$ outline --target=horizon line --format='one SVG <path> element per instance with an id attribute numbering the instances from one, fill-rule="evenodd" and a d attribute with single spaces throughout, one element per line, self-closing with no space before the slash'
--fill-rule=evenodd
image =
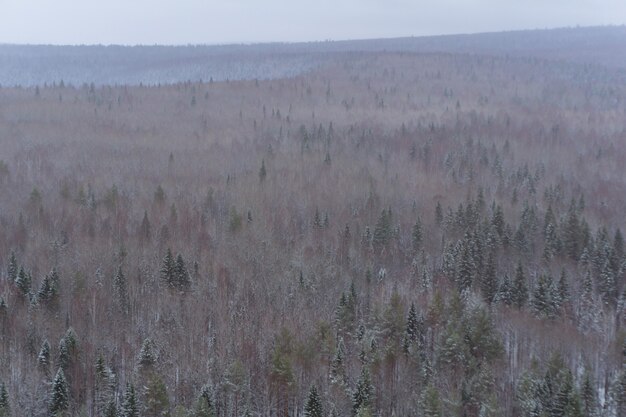
<path id="1" fill-rule="evenodd" d="M 401 39 L 422 38 L 437 38 L 461 36 L 478 36 L 483 35 L 506 34 L 530 32 L 540 32 L 566 30 L 589 29 L 626 29 L 626 23 L 620 24 L 594 25 L 585 26 L 581 25 L 504 30 L 469 32 L 461 32 L 427 35 L 413 35 L 382 37 L 361 38 L 326 39 L 289 41 L 276 41 L 270 40 L 252 41 L 204 43 L 200 42 L 196 43 L 156 43 L 152 44 L 144 43 L 129 44 L 115 43 L 26 43 L 0 42 L 0 47 L 118 47 L 227 47 L 238 46 L 243 47 L 269 45 L 292 45 L 313 44 L 375 41 Z"/>

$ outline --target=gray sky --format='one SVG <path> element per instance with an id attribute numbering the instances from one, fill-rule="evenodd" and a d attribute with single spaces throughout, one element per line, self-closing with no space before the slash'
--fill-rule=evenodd
<path id="1" fill-rule="evenodd" d="M 158 44 L 221 43 L 327 40 L 429 35 L 556 27 L 601 25 L 626 23 L 626 0 L 305 0 L 4 0 L 0 0 L 0 43 L 91 44 Z"/>

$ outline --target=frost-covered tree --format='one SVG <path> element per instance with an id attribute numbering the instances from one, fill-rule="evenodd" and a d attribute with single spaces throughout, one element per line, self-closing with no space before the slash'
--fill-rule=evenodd
<path id="1" fill-rule="evenodd" d="M 422 234 L 422 226 L 420 218 L 418 217 L 412 229 L 411 238 L 412 236 L 412 243 L 413 251 L 416 252 L 420 249 L 422 242 L 423 237 Z"/>
<path id="2" fill-rule="evenodd" d="M 513 286 L 510 279 L 508 274 L 505 273 L 503 278 L 499 286 L 497 297 L 496 297 L 498 302 L 502 302 L 506 305 L 511 305 L 514 301 Z"/>
<path id="3" fill-rule="evenodd" d="M 352 397 L 352 407 L 353 415 L 357 415 L 361 409 L 367 408 L 371 409 L 374 394 L 369 371 L 366 365 L 362 369 L 362 370 Z"/>
<path id="4" fill-rule="evenodd" d="M 520 260 L 517 266 L 512 290 L 513 300 L 513 304 L 518 308 L 523 308 L 528 300 L 528 289 L 525 276 L 523 267 Z"/>
<path id="5" fill-rule="evenodd" d="M 39 368 L 46 373 L 48 372 L 50 364 L 50 345 L 48 340 L 44 340 L 40 349 L 37 360 Z"/>
<path id="6" fill-rule="evenodd" d="M 487 303 L 491 304 L 495 300 L 498 290 L 498 282 L 496 272 L 495 256 L 493 252 L 490 252 L 485 267 L 484 271 L 480 278 L 480 284 L 481 290 L 483 297 Z"/>
<path id="7" fill-rule="evenodd" d="M 181 254 L 178 254 L 175 262 L 174 269 L 174 273 L 175 285 L 177 289 L 183 291 L 188 289 L 190 285 L 190 277 L 183 258 Z"/>
<path id="8" fill-rule="evenodd" d="M 343 338 L 339 337 L 337 344 L 336 351 L 333 359 L 331 363 L 330 372 L 330 379 L 331 383 L 340 384 L 344 384 L 346 379 L 345 362 L 344 364 L 345 356 L 345 348 Z"/>
<path id="9" fill-rule="evenodd" d="M 382 211 L 375 226 L 373 236 L 373 242 L 374 246 L 382 247 L 386 245 L 391 240 L 392 234 L 392 217 L 391 208 Z"/>
<path id="10" fill-rule="evenodd" d="M 64 415 L 69 407 L 70 401 L 69 387 L 64 374 L 63 369 L 59 368 L 53 381 L 52 386 L 52 390 L 49 399 L 49 411 L 50 415 L 55 417 Z"/>
<path id="11" fill-rule="evenodd" d="M 19 271 L 15 280 L 15 284 L 23 296 L 28 297 L 30 293 L 32 279 L 30 274 L 25 271 L 23 267 L 20 267 Z"/>
<path id="12" fill-rule="evenodd" d="M 154 365 L 157 361 L 157 357 L 156 346 L 154 342 L 151 338 L 146 338 L 142 344 L 138 359 L 138 364 L 141 369 L 148 369 Z"/>
<path id="13" fill-rule="evenodd" d="M 4 382 L 0 381 L 0 417 L 11 417 L 11 410 L 9 400 L 8 392 L 6 386 Z"/>
<path id="14" fill-rule="evenodd" d="M 128 382 L 125 390 L 122 403 L 120 409 L 120 417 L 139 417 L 139 406 L 134 387 L 132 383 Z"/>
<path id="15" fill-rule="evenodd" d="M 167 388 L 164 382 L 160 376 L 156 374 L 153 374 L 148 381 L 146 386 L 144 387 L 143 406 L 143 416 L 148 417 L 156 417 L 169 416 L 169 398 L 167 392 Z"/>
<path id="16" fill-rule="evenodd" d="M 558 308 L 558 302 L 555 297 L 556 293 L 551 275 L 541 274 L 533 291 L 531 303 L 533 309 L 536 314 L 541 317 L 554 318 Z"/>
<path id="17" fill-rule="evenodd" d="M 304 412 L 304 417 L 324 417 L 322 402 L 316 387 L 314 384 L 310 389 L 308 397 L 305 405 Z"/>
<path id="18" fill-rule="evenodd" d="M 578 326 L 581 331 L 585 332 L 593 330 L 599 330 L 600 322 L 600 307 L 594 296 L 592 279 L 591 278 L 591 273 L 588 269 L 583 279 L 582 292 L 579 299 L 577 311 Z"/>
<path id="19" fill-rule="evenodd" d="M 113 281 L 113 286 L 115 295 L 115 299 L 117 303 L 119 310 L 123 313 L 128 313 L 128 305 L 129 301 L 128 299 L 127 284 L 126 279 L 121 264 L 118 268 Z"/>
<path id="20" fill-rule="evenodd" d="M 581 391 L 580 395 L 582 403 L 582 411 L 584 416 L 589 417 L 593 417 L 597 416 L 597 403 L 598 405 L 597 397 L 597 393 L 591 372 L 587 369 L 584 374 L 583 379 L 582 385 L 580 391 Z"/>
<path id="21" fill-rule="evenodd" d="M 11 251 L 8 264 L 7 267 L 7 276 L 10 282 L 15 282 L 17 278 L 19 269 L 16 256 L 14 251 Z"/>
<path id="22" fill-rule="evenodd" d="M 163 258 L 162 265 L 160 271 L 160 275 L 161 279 L 169 288 L 173 288 L 176 286 L 175 277 L 175 261 L 172 252 L 170 248 L 168 248 L 165 257 Z"/>
<path id="23" fill-rule="evenodd" d="M 403 344 L 403 349 L 408 355 L 411 345 L 417 344 L 421 334 L 420 323 L 418 317 L 416 308 L 413 302 L 410 307 L 406 322 L 405 334 Z"/>

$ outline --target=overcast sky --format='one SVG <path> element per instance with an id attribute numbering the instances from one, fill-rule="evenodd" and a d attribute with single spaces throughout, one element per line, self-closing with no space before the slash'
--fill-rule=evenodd
<path id="1" fill-rule="evenodd" d="M 328 40 L 429 35 L 556 27 L 626 24 L 626 0 L 221 0 L 0 0 L 0 43 L 91 44 L 182 44 Z"/>

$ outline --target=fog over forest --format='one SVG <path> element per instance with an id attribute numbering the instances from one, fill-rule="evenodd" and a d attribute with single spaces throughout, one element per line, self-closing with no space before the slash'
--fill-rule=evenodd
<path id="1" fill-rule="evenodd" d="M 180 46 L 67 46 L 0 44 L 0 417 L 164 417 L 414 417 L 626 417 L 626 39 L 624 25 L 439 36 L 315 42 Z"/>

